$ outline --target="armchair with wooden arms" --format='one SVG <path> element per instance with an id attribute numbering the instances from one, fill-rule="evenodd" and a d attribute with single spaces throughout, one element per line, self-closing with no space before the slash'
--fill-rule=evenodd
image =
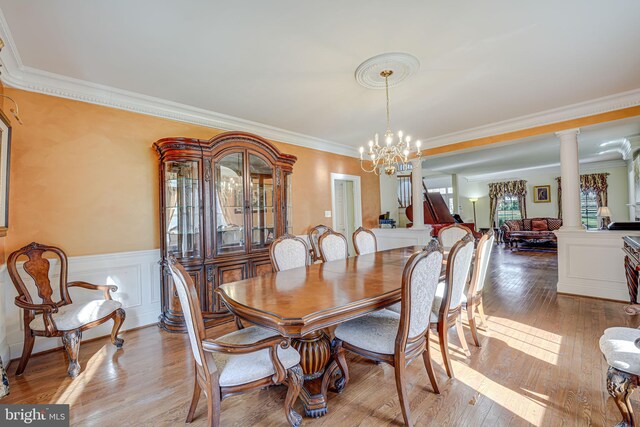
<path id="1" fill-rule="evenodd" d="M 67 282 L 68 261 L 65 253 L 60 248 L 39 244 L 34 242 L 12 253 L 7 260 L 8 273 L 18 293 L 14 303 L 24 311 L 23 317 L 24 325 L 24 342 L 22 355 L 15 375 L 20 375 L 24 372 L 34 346 L 36 336 L 61 338 L 69 360 L 68 374 L 72 377 L 78 376 L 81 368 L 78 359 L 80 342 L 82 337 L 82 332 L 113 319 L 114 323 L 111 335 L 112 342 L 118 349 L 123 346 L 123 340 L 117 336 L 125 317 L 125 312 L 120 302 L 111 299 L 111 292 L 117 291 L 117 285 L 96 285 L 81 281 Z M 73 287 L 82 288 L 101 292 L 103 298 L 83 303 L 74 303 L 70 297 L 68 289 Z M 55 297 L 49 277 L 50 261 L 42 255 L 46 253 L 53 255 L 60 261 L 59 294 Z M 32 294 L 20 273 L 18 263 L 22 256 L 28 258 L 22 265 L 22 269 L 33 279 L 39 302 L 35 301 Z"/>

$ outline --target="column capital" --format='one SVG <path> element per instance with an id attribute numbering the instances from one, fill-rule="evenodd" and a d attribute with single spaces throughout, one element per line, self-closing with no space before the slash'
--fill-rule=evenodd
<path id="1" fill-rule="evenodd" d="M 422 161 L 425 160 L 421 157 L 416 157 L 411 159 L 410 158 L 410 163 L 412 164 L 414 168 L 417 167 L 423 168 L 422 167 Z"/>
<path id="2" fill-rule="evenodd" d="M 555 135 L 558 137 L 561 137 L 565 135 L 576 135 L 580 134 L 580 128 L 574 128 L 572 129 L 568 129 L 556 132 L 555 131 Z"/>

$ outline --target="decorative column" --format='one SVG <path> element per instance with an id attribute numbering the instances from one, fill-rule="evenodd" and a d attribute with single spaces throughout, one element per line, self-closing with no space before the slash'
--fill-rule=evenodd
<path id="1" fill-rule="evenodd" d="M 581 222 L 580 203 L 580 179 L 578 153 L 578 139 L 579 129 L 571 129 L 555 133 L 560 140 L 561 179 L 562 191 L 562 210 L 563 224 L 562 229 L 567 230 L 584 230 Z"/>
<path id="2" fill-rule="evenodd" d="M 453 195 L 452 193 L 453 201 L 453 209 L 455 214 L 460 214 L 459 196 L 458 179 L 457 174 L 452 174 L 451 176 Z"/>
<path id="3" fill-rule="evenodd" d="M 423 199 L 424 201 L 423 190 L 423 183 L 422 158 L 416 158 L 411 160 L 412 166 L 412 172 L 411 176 L 412 190 L 413 220 L 412 229 L 425 229 L 424 220 Z"/>

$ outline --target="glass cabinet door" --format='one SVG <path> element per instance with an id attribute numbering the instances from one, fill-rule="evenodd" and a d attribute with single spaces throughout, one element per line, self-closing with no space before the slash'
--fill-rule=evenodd
<path id="1" fill-rule="evenodd" d="M 262 158 L 253 154 L 249 154 L 251 211 L 251 241 L 252 249 L 256 249 L 265 248 L 275 237 L 274 184 L 273 173 L 273 167 Z"/>
<path id="2" fill-rule="evenodd" d="M 244 157 L 242 152 L 236 152 L 219 159 L 215 164 L 215 193 L 214 197 L 216 213 L 217 254 L 244 252 L 245 248 L 244 181 L 244 166 L 243 161 Z"/>
<path id="3" fill-rule="evenodd" d="M 167 252 L 180 258 L 199 257 L 201 253 L 200 194 L 198 161 L 167 161 L 165 165 L 165 210 L 164 214 Z"/>

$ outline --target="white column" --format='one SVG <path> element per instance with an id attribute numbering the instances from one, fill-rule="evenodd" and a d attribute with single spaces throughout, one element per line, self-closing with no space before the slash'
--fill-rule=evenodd
<path id="1" fill-rule="evenodd" d="M 412 166 L 413 166 L 411 175 L 412 189 L 413 220 L 412 229 L 425 229 L 424 221 L 423 200 L 424 200 L 423 193 L 423 182 L 422 159 L 417 158 L 411 160 Z"/>
<path id="2" fill-rule="evenodd" d="M 578 153 L 578 139 L 579 129 L 571 129 L 555 133 L 560 140 L 561 177 L 563 230 L 584 230 L 581 221 L 580 204 L 580 179 Z"/>
<path id="3" fill-rule="evenodd" d="M 452 195 L 453 199 L 453 206 L 454 212 L 455 214 L 459 214 L 459 208 L 460 210 L 459 201 L 459 196 L 458 179 L 457 174 L 452 174 L 451 177 L 453 193 Z"/>

